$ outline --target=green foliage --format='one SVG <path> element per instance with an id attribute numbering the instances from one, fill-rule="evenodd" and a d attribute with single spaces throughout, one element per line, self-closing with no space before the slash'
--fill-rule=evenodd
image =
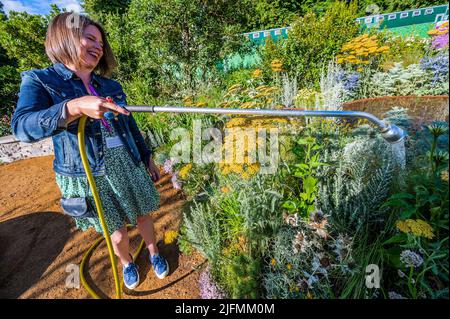
<path id="1" fill-rule="evenodd" d="M 430 39 L 425 39 L 418 37 L 408 37 L 408 38 L 397 36 L 386 36 L 383 42 L 383 45 L 389 46 L 389 51 L 383 55 L 380 64 L 382 69 L 386 71 L 393 67 L 397 63 L 401 62 L 404 67 L 407 67 L 412 64 L 419 64 L 421 59 L 425 57 L 430 51 L 431 42 Z"/>
<path id="2" fill-rule="evenodd" d="M 306 137 L 298 139 L 296 147 L 293 150 L 300 159 L 300 163 L 293 165 L 292 171 L 294 176 L 300 178 L 300 183 L 298 197 L 293 194 L 294 196 L 287 201 L 284 202 L 283 207 L 288 210 L 290 214 L 299 213 L 302 218 L 309 219 L 311 213 L 316 209 L 315 205 L 318 188 L 318 180 L 316 176 L 317 170 L 319 167 L 326 164 L 319 162 L 319 154 L 320 146 L 314 137 Z"/>
<path id="3" fill-rule="evenodd" d="M 424 171 L 413 174 L 408 181 L 407 191 L 401 193 L 393 194 L 384 205 L 392 208 L 395 216 L 400 220 L 396 223 L 413 222 L 421 221 L 421 228 L 429 222 L 429 230 L 425 232 L 419 228 L 411 228 L 411 232 L 406 232 L 405 227 L 397 226 L 400 231 L 392 232 L 383 244 L 382 251 L 390 267 L 387 277 L 393 277 L 400 273 L 403 280 L 393 280 L 390 285 L 388 280 L 386 285 L 392 290 L 398 291 L 410 298 L 448 298 L 449 294 L 448 287 L 449 280 L 448 275 L 449 254 L 448 237 L 448 222 L 449 218 L 448 207 L 448 170 L 447 174 L 447 180 L 443 179 L 437 171 Z M 406 265 L 399 256 L 407 250 L 414 253 L 419 252 L 421 264 L 414 267 Z M 436 163 L 430 165 L 434 167 Z"/>
<path id="4" fill-rule="evenodd" d="M 82 5 L 84 11 L 94 18 L 97 18 L 103 14 L 112 13 L 116 13 L 121 14 L 125 12 L 130 4 L 131 0 L 83 0 Z"/>
<path id="5" fill-rule="evenodd" d="M 235 84 L 238 84 L 242 86 L 246 85 L 248 81 L 250 81 L 252 77 L 253 70 L 245 69 L 241 69 L 243 70 L 237 70 L 229 73 L 225 76 L 224 81 L 226 87 L 230 87 Z"/>
<path id="6" fill-rule="evenodd" d="M 249 8 L 248 12 L 246 29 L 249 31 L 254 30 L 260 30 L 281 27 L 289 25 L 295 17 L 296 14 L 300 13 L 302 1 L 291 0 L 287 1 L 276 0 L 274 1 L 265 0 L 251 1 L 247 0 L 244 4 Z"/>
<path id="7" fill-rule="evenodd" d="M 231 298 L 240 299 L 244 298 L 249 299 L 255 299 L 260 297 L 259 293 L 260 291 L 259 283 L 257 279 L 259 277 L 261 265 L 259 260 L 254 259 L 245 253 L 239 253 L 230 257 L 230 259 L 224 259 L 219 267 L 220 274 L 218 277 L 222 284 L 228 291 Z"/>
<path id="8" fill-rule="evenodd" d="M 214 265 L 219 260 L 222 244 L 222 235 L 220 231 L 220 225 L 217 218 L 217 214 L 208 203 L 205 204 L 194 202 L 189 212 L 185 211 L 183 215 L 183 219 L 185 227 L 185 240 L 199 251 Z"/>
<path id="9" fill-rule="evenodd" d="M 11 11 L 8 17 L 0 13 L 0 136 L 11 134 L 10 121 L 17 98 L 20 84 L 20 72 L 26 70 L 34 68 L 43 68 L 49 66 L 50 62 L 45 53 L 44 45 L 45 35 L 48 23 L 52 17 L 60 12 L 58 6 L 52 5 L 51 13 L 47 16 L 33 15 L 23 12 L 17 12 Z"/>
<path id="10" fill-rule="evenodd" d="M 365 230 L 365 225 L 380 226 L 379 222 L 384 220 L 386 210 L 381 208 L 388 195 L 391 188 L 391 182 L 394 176 L 395 163 L 391 160 L 392 155 L 391 146 L 380 137 L 369 139 L 358 139 L 346 145 L 342 151 L 335 154 L 327 160 L 336 164 L 327 168 L 322 171 L 319 195 L 319 205 L 324 212 L 330 214 L 330 221 L 337 230 L 341 232 L 350 231 L 354 234 Z"/>
<path id="11" fill-rule="evenodd" d="M 334 298 L 339 297 L 342 283 L 347 281 L 354 273 L 352 269 L 354 266 L 352 249 L 353 241 L 351 237 L 341 234 L 330 234 L 328 228 L 325 217 L 318 214 L 308 221 L 294 217 L 290 217 L 287 225 L 283 226 L 274 238 L 272 248 L 265 262 L 262 281 L 266 296 L 270 298 Z"/>
<path id="12" fill-rule="evenodd" d="M 136 72 L 145 79 L 152 77 L 156 80 L 153 86 L 158 94 L 165 95 L 173 95 L 173 91 L 192 94 L 200 84 L 211 80 L 216 68 L 216 63 L 240 46 L 243 38 L 237 35 L 240 29 L 239 8 L 240 2 L 231 4 L 225 1 L 216 2 L 205 5 L 203 1 L 186 1 L 176 0 L 162 1 L 145 0 L 141 1 L 132 1 L 126 16 L 126 28 L 132 32 L 131 39 L 132 52 L 138 52 L 137 68 Z"/>
<path id="13" fill-rule="evenodd" d="M 405 68 L 403 67 L 401 62 L 393 64 L 395 65 L 387 72 L 377 72 L 368 78 L 366 80 L 362 85 L 366 87 L 366 97 L 389 96 L 419 95 L 439 95 L 448 93 L 448 81 L 439 82 L 435 84 L 432 83 L 432 74 L 424 70 L 417 64 L 412 64 Z"/>
<path id="14" fill-rule="evenodd" d="M 48 24 L 53 16 L 61 12 L 56 6 L 52 6 L 52 12 L 46 16 L 29 14 L 25 12 L 17 12 L 11 11 L 8 19 L 0 22 L 0 44 L 6 51 L 9 58 L 17 60 L 18 66 L 18 70 L 22 71 L 34 68 L 44 68 L 50 65 L 50 61 L 46 55 L 44 46 L 45 36 Z"/>
<path id="15" fill-rule="evenodd" d="M 269 61 L 274 60 L 274 53 L 279 57 L 280 55 L 284 66 L 289 73 L 298 77 L 300 83 L 309 84 L 318 87 L 319 85 L 320 72 L 324 65 L 340 50 L 342 45 L 358 33 L 358 27 L 355 22 L 356 16 L 356 5 L 352 2 L 349 6 L 344 2 L 336 1 L 329 8 L 323 16 L 310 12 L 294 21 L 287 40 L 280 41 L 279 49 L 274 52 L 269 49 L 264 56 L 264 60 Z"/>

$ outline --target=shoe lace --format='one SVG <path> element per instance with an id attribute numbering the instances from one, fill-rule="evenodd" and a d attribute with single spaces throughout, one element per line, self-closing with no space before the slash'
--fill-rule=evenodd
<path id="1" fill-rule="evenodd" d="M 164 268 L 166 264 L 165 265 L 165 261 L 159 254 L 153 258 L 153 266 L 159 270 Z"/>
<path id="2" fill-rule="evenodd" d="M 128 277 L 126 278 L 134 277 L 132 278 L 136 277 L 136 268 L 134 264 L 130 263 L 127 267 L 125 267 L 124 271 L 124 275 Z"/>

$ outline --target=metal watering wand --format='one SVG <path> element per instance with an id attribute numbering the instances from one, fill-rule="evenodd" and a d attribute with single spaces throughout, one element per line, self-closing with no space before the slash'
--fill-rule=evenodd
<path id="1" fill-rule="evenodd" d="M 126 109 L 131 112 L 168 113 L 193 113 L 216 114 L 258 115 L 262 116 L 293 117 L 333 117 L 356 118 L 363 118 L 368 120 L 378 127 L 383 138 L 388 142 L 392 144 L 396 144 L 404 140 L 406 133 L 400 128 L 392 124 L 389 124 L 373 115 L 369 113 L 356 111 L 321 111 L 299 110 L 278 110 L 256 109 L 244 109 L 210 108 L 183 107 L 171 106 L 126 106 Z M 80 118 L 78 129 L 78 136 L 79 148 L 83 165 L 86 172 L 89 185 L 92 191 L 95 203 L 101 224 L 109 253 L 115 283 L 116 297 L 119 300 L 122 296 L 122 288 L 120 284 L 115 255 L 113 249 L 111 239 L 106 226 L 102 205 L 89 164 L 85 148 L 85 143 L 84 132 L 87 116 L 85 115 Z M 99 245 L 103 238 L 99 238 L 89 249 L 83 257 L 80 267 L 80 278 L 83 285 L 93 298 L 101 298 L 88 284 L 84 276 L 84 266 L 87 259 L 94 249 Z M 133 256 L 134 261 L 136 259 L 144 246 L 144 240 L 142 240 L 138 249 Z M 109 116 L 111 112 L 107 112 L 104 116 Z"/>

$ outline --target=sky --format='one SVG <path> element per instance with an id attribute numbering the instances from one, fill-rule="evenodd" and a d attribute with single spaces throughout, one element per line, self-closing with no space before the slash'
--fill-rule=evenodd
<path id="1" fill-rule="evenodd" d="M 50 4 L 52 3 L 57 5 L 61 8 L 65 8 L 69 11 L 81 12 L 80 0 L 0 0 L 3 4 L 3 9 L 7 15 L 9 11 L 25 11 L 31 14 L 48 14 L 50 11 Z"/>

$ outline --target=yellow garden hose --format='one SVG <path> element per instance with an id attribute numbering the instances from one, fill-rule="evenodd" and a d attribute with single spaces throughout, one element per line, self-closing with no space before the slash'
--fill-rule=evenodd
<path id="1" fill-rule="evenodd" d="M 82 259 L 80 267 L 80 278 L 81 282 L 91 296 L 96 299 L 100 299 L 100 297 L 88 284 L 84 275 L 84 268 L 86 261 L 96 247 L 100 244 L 103 239 L 106 239 L 106 242 L 110 258 L 115 283 L 116 297 L 117 299 L 121 299 L 122 295 L 122 288 L 117 269 L 116 259 L 111 240 L 105 221 L 100 197 L 89 164 L 85 146 L 85 138 L 84 134 L 87 117 L 86 114 L 80 118 L 78 129 L 78 140 L 80 153 L 83 165 L 85 170 L 89 185 L 93 195 L 96 207 L 101 224 L 104 236 L 104 238 L 100 238 L 94 242 L 94 244 L 87 250 Z M 133 260 L 136 260 L 144 245 L 144 240 L 142 240 L 137 251 L 133 256 Z M 132 226 L 131 224 L 126 226 Z"/>

